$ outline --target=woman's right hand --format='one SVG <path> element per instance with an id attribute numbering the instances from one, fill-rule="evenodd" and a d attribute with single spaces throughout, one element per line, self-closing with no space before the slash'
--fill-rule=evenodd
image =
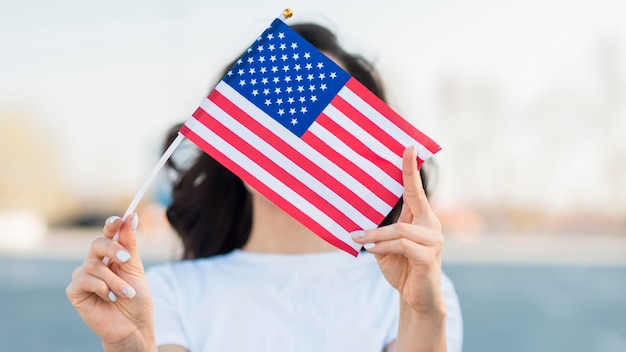
<path id="1" fill-rule="evenodd" d="M 143 266 L 139 256 L 135 232 L 138 221 L 137 215 L 133 214 L 123 221 L 118 217 L 111 217 L 106 221 L 103 232 L 104 236 L 94 240 L 82 265 L 74 270 L 71 283 L 66 287 L 66 295 L 84 321 L 101 339 L 106 351 L 129 351 L 136 350 L 147 351 L 156 350 L 154 344 L 153 305 Z M 119 242 L 112 239 L 119 230 Z M 111 258 L 108 265 L 103 262 L 104 257 Z"/>

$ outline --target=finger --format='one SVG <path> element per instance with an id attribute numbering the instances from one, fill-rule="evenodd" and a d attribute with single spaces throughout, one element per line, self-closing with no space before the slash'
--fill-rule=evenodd
<path id="1" fill-rule="evenodd" d="M 118 231 L 122 224 L 122 219 L 118 216 L 111 216 L 105 221 L 105 225 L 103 229 L 103 233 L 104 237 L 109 238 L 113 238 L 116 232 Z"/>
<path id="2" fill-rule="evenodd" d="M 363 244 L 394 240 L 397 239 L 406 239 L 419 245 L 426 246 L 437 247 L 441 248 L 443 245 L 443 235 L 439 232 L 429 227 L 399 222 L 394 224 L 366 231 L 355 231 L 350 234 L 355 242 Z"/>
<path id="3" fill-rule="evenodd" d="M 405 150 L 403 154 L 402 171 L 404 190 L 404 203 L 407 205 L 414 217 L 418 217 L 422 214 L 431 211 L 422 183 L 421 177 L 419 172 L 415 147 L 411 146 Z"/>
<path id="4" fill-rule="evenodd" d="M 137 244 L 136 232 L 139 222 L 138 216 L 136 213 L 132 213 L 125 219 L 120 229 L 119 233 L 119 237 L 118 241 L 130 254 L 133 259 L 139 260 L 139 256 Z"/>
<path id="5" fill-rule="evenodd" d="M 113 302 L 117 300 L 117 296 L 112 292 L 104 281 L 89 274 L 84 274 L 78 277 L 69 284 L 66 289 L 66 295 L 73 304 L 75 299 L 82 299 L 87 294 L 95 294 L 104 300 Z"/>
<path id="6" fill-rule="evenodd" d="M 428 266 L 432 265 L 435 266 L 439 264 L 439 259 L 438 252 L 429 247 L 423 246 L 404 238 L 400 238 L 392 240 L 373 243 L 365 247 L 368 252 L 378 255 L 391 254 L 399 255 L 405 257 L 415 263 L 421 263 Z"/>
<path id="7" fill-rule="evenodd" d="M 101 261 L 103 257 L 108 257 L 116 261 L 121 264 L 128 262 L 132 255 L 119 243 L 109 238 L 103 237 L 98 237 L 93 241 L 86 258 L 86 261 L 92 258 L 96 258 Z"/>
<path id="8" fill-rule="evenodd" d="M 132 286 L 113 272 L 109 267 L 100 260 L 92 259 L 84 263 L 84 274 L 86 275 L 95 277 L 101 280 L 106 284 L 110 291 L 113 291 L 118 296 L 129 298 L 133 298 L 136 294 L 136 293 Z"/>
<path id="9" fill-rule="evenodd" d="M 408 223 L 412 223 L 413 221 L 413 214 L 412 214 L 410 209 L 407 204 L 403 202 L 400 214 L 398 218 L 398 222 Z"/>

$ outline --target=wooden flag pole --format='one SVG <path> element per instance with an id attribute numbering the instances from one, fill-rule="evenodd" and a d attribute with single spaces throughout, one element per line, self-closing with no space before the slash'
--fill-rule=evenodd
<path id="1" fill-rule="evenodd" d="M 157 175 L 160 170 L 171 156 L 175 150 L 185 138 L 179 131 L 179 133 L 160 158 L 157 163 L 153 168 L 151 172 L 138 191 L 135 195 L 128 207 L 122 219 L 124 219 L 134 212 L 138 204 L 142 198 L 145 194 L 149 186 L 153 181 Z M 116 241 L 119 239 L 119 231 L 114 235 L 113 240 Z M 108 264 L 110 259 L 108 256 L 103 259 L 104 264 Z"/>

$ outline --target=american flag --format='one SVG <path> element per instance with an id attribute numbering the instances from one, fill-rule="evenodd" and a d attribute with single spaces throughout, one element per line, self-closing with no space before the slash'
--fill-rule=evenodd
<path id="1" fill-rule="evenodd" d="M 406 121 L 360 83 L 280 20 L 276 19 L 247 50 L 182 127 L 180 132 L 211 156 L 326 241 L 353 255 L 358 255 L 361 245 L 354 243 L 349 235 L 350 231 L 376 228 L 397 202 L 403 191 L 401 170 L 403 150 L 408 146 L 416 145 L 419 165 L 440 149 L 437 144 Z"/>

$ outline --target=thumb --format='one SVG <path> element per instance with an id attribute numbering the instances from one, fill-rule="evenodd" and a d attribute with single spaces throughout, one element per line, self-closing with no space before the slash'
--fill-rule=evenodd
<path id="1" fill-rule="evenodd" d="M 137 213 L 132 213 L 125 218 L 123 223 L 119 231 L 119 236 L 118 240 L 121 245 L 128 251 L 132 258 L 137 259 L 139 255 L 138 250 L 136 234 L 136 230 L 138 226 L 139 219 Z"/>

